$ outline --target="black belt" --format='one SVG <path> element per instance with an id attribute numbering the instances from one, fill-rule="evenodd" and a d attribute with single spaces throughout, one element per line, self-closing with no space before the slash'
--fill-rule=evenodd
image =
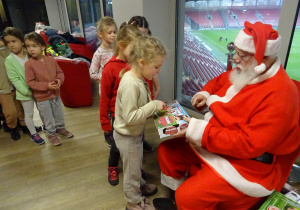
<path id="1" fill-rule="evenodd" d="M 251 159 L 254 160 L 265 163 L 265 164 L 269 164 L 273 163 L 273 154 L 267 153 L 267 152 L 262 155 L 258 157 Z"/>

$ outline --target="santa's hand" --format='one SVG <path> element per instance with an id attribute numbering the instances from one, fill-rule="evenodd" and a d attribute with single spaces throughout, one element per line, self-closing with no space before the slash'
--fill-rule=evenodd
<path id="1" fill-rule="evenodd" d="M 191 119 L 191 118 L 185 116 L 184 115 L 183 120 L 189 123 Z"/>
<path id="2" fill-rule="evenodd" d="M 174 134 L 173 137 L 177 138 L 178 137 L 182 137 L 186 135 L 187 129 L 187 128 L 184 129 Z"/>
<path id="3" fill-rule="evenodd" d="M 192 99 L 191 104 L 192 102 L 193 107 L 198 111 L 201 111 L 207 107 L 206 104 L 207 99 L 204 95 L 200 94 L 196 94 Z"/>

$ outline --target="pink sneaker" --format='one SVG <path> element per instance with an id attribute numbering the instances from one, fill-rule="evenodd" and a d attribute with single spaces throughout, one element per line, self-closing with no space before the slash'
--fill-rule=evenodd
<path id="1" fill-rule="evenodd" d="M 48 135 L 48 138 L 51 143 L 55 146 L 58 146 L 62 144 L 61 140 L 57 137 L 58 136 L 54 134 L 52 135 Z"/>
<path id="2" fill-rule="evenodd" d="M 66 138 L 70 138 L 73 137 L 73 134 L 65 129 L 64 127 L 63 129 L 61 129 L 57 130 L 57 133 L 62 136 Z"/>

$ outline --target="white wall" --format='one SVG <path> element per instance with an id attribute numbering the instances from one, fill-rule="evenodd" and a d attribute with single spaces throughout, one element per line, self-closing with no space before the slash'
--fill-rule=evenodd
<path id="1" fill-rule="evenodd" d="M 151 31 L 153 35 L 161 40 L 168 52 L 168 55 L 161 70 L 161 74 L 159 74 L 159 78 L 161 89 L 158 99 L 166 101 L 174 98 L 175 58 L 175 29 L 176 1 L 174 0 L 131 0 L 112 0 L 113 8 L 113 13 L 114 19 L 119 26 L 122 22 L 127 21 L 133 16 L 139 15 L 144 16 L 147 20 L 149 24 Z"/>

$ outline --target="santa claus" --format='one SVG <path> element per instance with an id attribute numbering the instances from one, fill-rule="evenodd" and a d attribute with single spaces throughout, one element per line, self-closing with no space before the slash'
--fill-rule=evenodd
<path id="1" fill-rule="evenodd" d="M 245 29 L 241 30 L 234 41 L 235 47 L 235 55 L 233 60 L 237 67 L 232 70 L 224 73 L 210 81 L 192 99 L 192 104 L 199 112 L 208 106 L 210 110 L 205 115 L 203 120 L 194 118 L 184 119 L 190 123 L 186 129 L 174 135 L 175 139 L 168 140 L 161 143 L 158 149 L 158 159 L 162 173 L 161 182 L 171 189 L 175 191 L 175 200 L 178 209 L 223 209 L 258 209 L 259 202 L 265 197 L 271 194 L 273 190 L 280 190 L 287 179 L 290 170 L 295 159 L 299 153 L 300 136 L 299 119 L 299 96 L 296 86 L 286 73 L 277 55 L 280 46 L 281 38 L 271 25 L 257 22 L 253 24 L 245 21 Z M 153 203 L 158 206 L 165 205 L 157 198 Z M 186 179 L 186 175 L 189 168 L 194 170 Z"/>

